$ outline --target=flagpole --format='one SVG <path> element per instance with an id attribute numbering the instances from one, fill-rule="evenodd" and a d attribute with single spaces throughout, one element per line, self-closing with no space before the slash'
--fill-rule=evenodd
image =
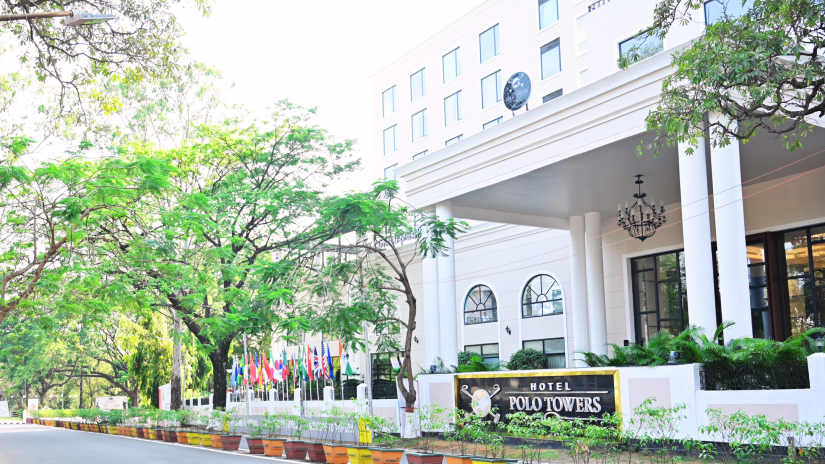
<path id="1" fill-rule="evenodd" d="M 246 415 L 250 415 L 250 401 L 248 389 L 249 389 L 249 383 L 247 380 L 245 387 L 245 403 Z M 247 352 L 247 338 L 245 332 L 243 335 L 244 350 L 245 362 L 246 362 L 248 350 Z"/>

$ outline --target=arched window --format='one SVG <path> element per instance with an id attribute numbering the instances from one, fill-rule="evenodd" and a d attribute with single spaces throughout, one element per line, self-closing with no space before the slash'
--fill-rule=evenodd
<path id="1" fill-rule="evenodd" d="M 497 304 L 495 296 L 489 287 L 482 285 L 478 285 L 472 288 L 465 299 L 464 308 L 464 315 L 465 325 L 477 324 L 497 321 Z"/>
<path id="2" fill-rule="evenodd" d="M 539 275 L 532 278 L 525 287 L 522 298 L 522 310 L 523 318 L 536 317 L 550 315 L 563 314 L 562 292 L 560 284 L 554 279 L 548 275 Z"/>

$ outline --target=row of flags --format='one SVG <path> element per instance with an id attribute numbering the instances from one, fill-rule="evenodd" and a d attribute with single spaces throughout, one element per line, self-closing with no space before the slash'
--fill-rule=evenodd
<path id="1" fill-rule="evenodd" d="M 289 358 L 285 347 L 277 359 L 271 348 L 267 359 L 266 352 L 255 354 L 249 354 L 247 358 L 234 356 L 231 381 L 231 387 L 250 384 L 261 386 L 265 384 L 286 381 L 292 376 L 294 383 L 301 379 L 308 381 L 316 380 L 335 380 L 331 352 L 327 341 L 326 348 L 322 342 L 319 356 L 317 347 L 313 349 L 307 344 L 305 358 L 303 347 L 299 349 L 297 357 L 294 348 Z M 340 340 L 339 341 L 340 364 L 342 372 L 349 376 L 356 375 Z"/>

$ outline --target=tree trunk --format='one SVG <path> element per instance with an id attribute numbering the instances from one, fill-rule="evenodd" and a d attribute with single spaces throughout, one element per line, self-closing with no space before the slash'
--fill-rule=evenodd
<path id="1" fill-rule="evenodd" d="M 139 389 L 140 388 L 136 387 L 132 391 L 128 391 L 127 394 L 129 397 L 131 403 L 130 407 L 140 407 Z"/>
<path id="2" fill-rule="evenodd" d="M 172 310 L 173 324 L 173 334 L 174 338 L 173 357 L 172 375 L 171 382 L 171 403 L 170 407 L 173 411 L 181 409 L 182 403 L 181 378 L 181 319 L 177 312 Z"/>
<path id="3" fill-rule="evenodd" d="M 219 344 L 217 348 L 209 354 L 213 369 L 213 407 L 216 409 L 225 409 L 227 404 L 227 396 L 226 367 L 228 360 L 228 355 L 232 340 L 233 339 L 229 338 Z"/>

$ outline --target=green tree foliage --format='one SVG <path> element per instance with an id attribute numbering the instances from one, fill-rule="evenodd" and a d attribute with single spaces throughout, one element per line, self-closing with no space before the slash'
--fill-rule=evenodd
<path id="1" fill-rule="evenodd" d="M 524 370 L 543 369 L 547 367 L 547 357 L 542 353 L 534 349 L 524 348 L 514 352 L 507 364 L 507 368 L 510 370 Z"/>
<path id="2" fill-rule="evenodd" d="M 761 131 L 780 135 L 790 150 L 801 146 L 800 138 L 812 130 L 811 119 L 825 115 L 823 87 L 825 83 L 825 62 L 822 57 L 825 46 L 825 23 L 822 12 L 825 8 L 824 0 L 754 0 L 745 14 L 740 17 L 726 15 L 709 25 L 702 34 L 687 47 L 673 54 L 675 73 L 664 80 L 659 106 L 646 117 L 647 129 L 658 133 L 651 147 L 657 150 L 663 146 L 687 141 L 695 147 L 706 128 L 705 117 L 707 113 L 719 113 L 721 118 L 711 118 L 708 127 L 712 144 L 723 146 L 738 140 L 746 142 Z M 656 7 L 653 27 L 639 35 L 664 38 L 674 25 L 684 25 L 702 16 L 705 0 L 663 0 Z M 624 57 L 620 64 L 625 67 L 640 59 L 643 44 Z M 728 0 L 728 8 L 746 4 L 740 0 Z"/>

